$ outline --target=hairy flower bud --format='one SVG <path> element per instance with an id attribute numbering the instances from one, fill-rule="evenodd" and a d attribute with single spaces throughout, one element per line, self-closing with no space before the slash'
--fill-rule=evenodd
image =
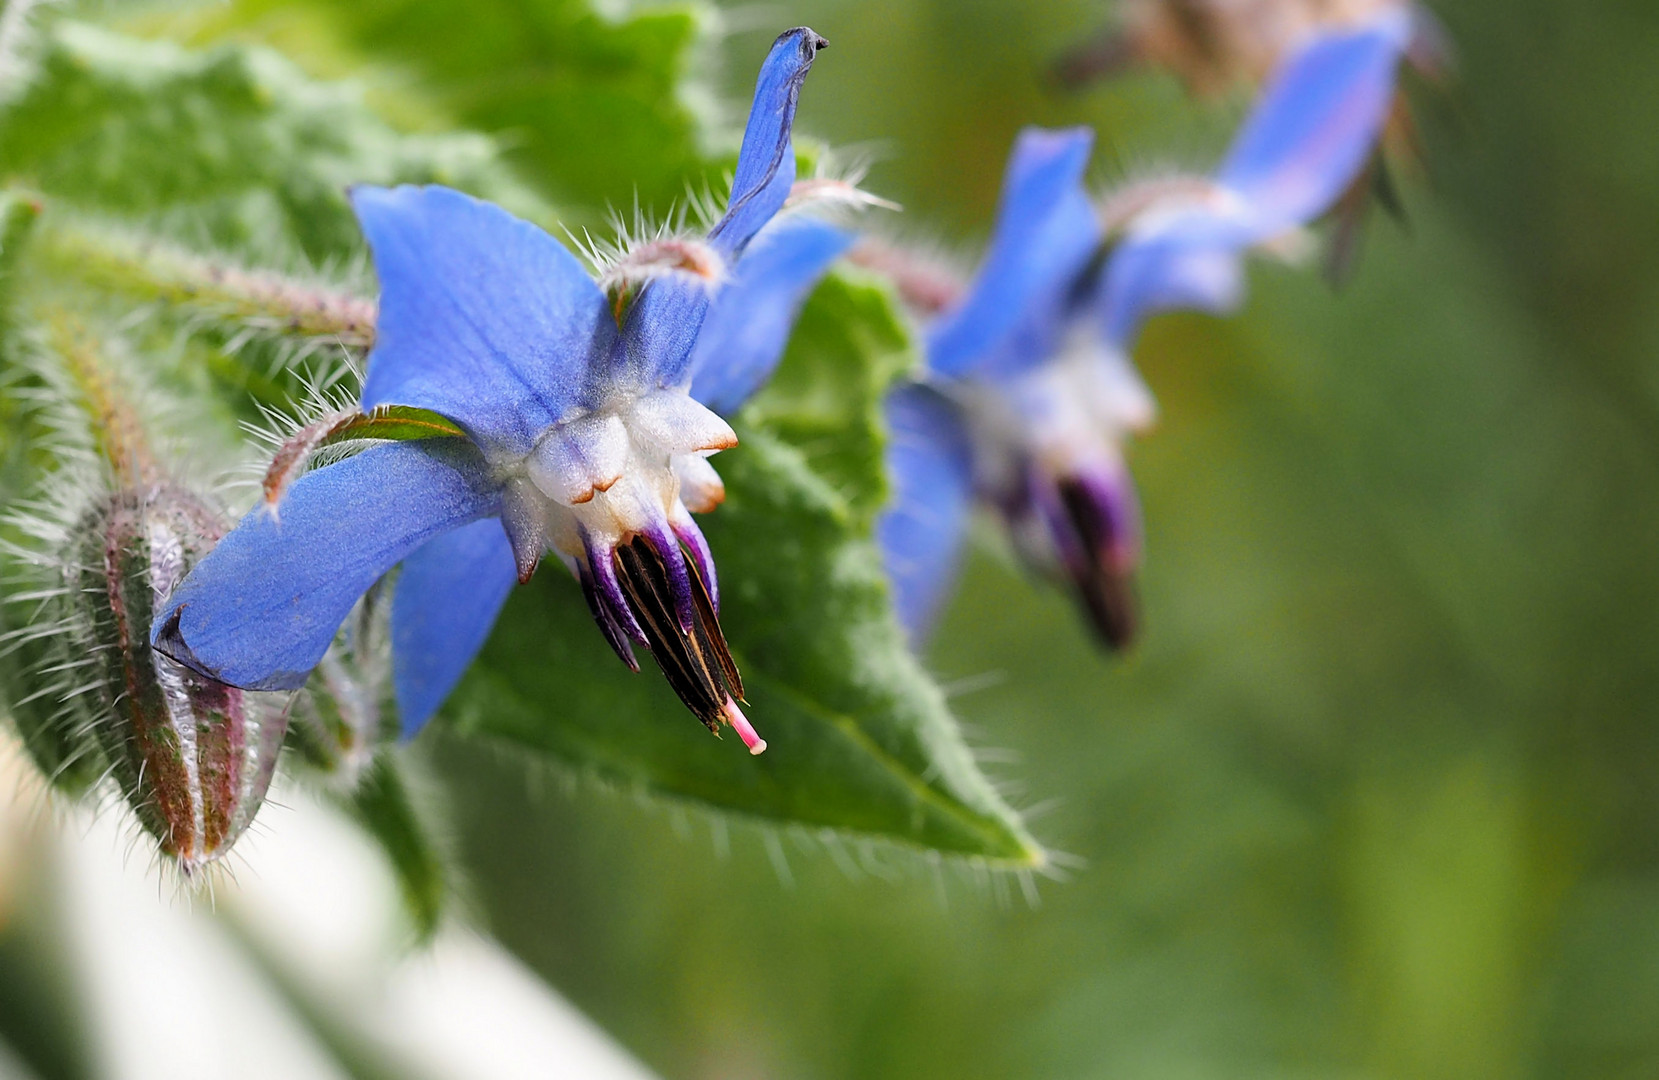
<path id="1" fill-rule="evenodd" d="M 188 874 L 223 855 L 246 829 L 262 802 L 275 768 L 287 724 L 286 712 L 270 700 L 203 677 L 151 649 L 147 635 L 155 608 L 225 531 L 220 517 L 185 489 L 165 483 L 141 491 L 125 490 L 104 499 L 77 524 L 70 586 L 99 709 L 93 728 L 115 779 L 141 823 Z"/>

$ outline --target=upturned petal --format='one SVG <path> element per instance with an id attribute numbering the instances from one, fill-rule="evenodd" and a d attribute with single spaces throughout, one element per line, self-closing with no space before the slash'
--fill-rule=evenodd
<path id="1" fill-rule="evenodd" d="M 483 446 L 523 454 L 538 433 L 580 404 L 591 389 L 589 374 L 614 348 L 615 324 L 602 293 L 576 258 L 549 234 L 495 206 L 443 187 L 355 188 L 351 198 L 372 251 L 381 289 L 376 344 L 369 358 L 362 406 L 397 404 L 431 409 L 460 424 Z"/>
<path id="2" fill-rule="evenodd" d="M 1106 339 L 1123 350 L 1131 347 L 1144 320 L 1159 311 L 1188 309 L 1226 315 L 1243 300 L 1243 254 L 1325 214 L 1362 173 L 1374 153 L 1393 100 L 1395 68 L 1411 34 L 1411 17 L 1405 9 L 1388 8 L 1372 16 L 1360 29 L 1324 30 L 1287 61 L 1257 104 L 1218 175 L 1214 193 L 1130 226 L 1125 240 L 1113 250 L 1098 286 L 1097 308 Z"/>
<path id="3" fill-rule="evenodd" d="M 742 144 L 727 212 L 708 234 L 716 247 L 734 257 L 784 207 L 795 179 L 795 161 L 792 143 L 792 131 L 800 90 L 819 50 L 828 47 L 828 42 L 808 27 L 795 27 L 777 37 L 761 69 Z"/>
<path id="4" fill-rule="evenodd" d="M 393 676 L 403 737 L 413 737 L 434 714 L 482 648 L 518 577 L 511 546 L 499 520 L 488 517 L 435 537 L 405 559 L 397 581 L 392 610 Z"/>
<path id="5" fill-rule="evenodd" d="M 488 480 L 478 451 L 461 439 L 382 445 L 309 474 L 294 484 L 276 516 L 256 508 L 203 559 L 160 608 L 150 636 L 156 649 L 196 672 L 243 689 L 297 690 L 325 652 L 353 604 L 373 582 L 411 552 L 443 532 L 499 512 L 499 496 Z"/>
<path id="6" fill-rule="evenodd" d="M 926 337 L 930 368 L 943 375 L 1010 374 L 1044 360 L 1049 328 L 1059 324 L 1075 281 L 1099 251 L 1102 229 L 1082 182 L 1093 141 L 1093 132 L 1083 128 L 1053 131 L 1032 128 L 1021 133 L 1009 165 L 990 249 L 968 293 L 932 325 Z"/>
<path id="7" fill-rule="evenodd" d="M 796 175 L 792 131 L 800 89 L 818 51 L 828 44 L 809 28 L 799 27 L 785 32 L 774 42 L 759 75 L 726 213 L 707 235 L 711 250 L 725 261 L 718 274 L 671 270 L 653 279 L 633 301 L 623 324 L 622 377 L 640 387 L 681 385 L 687 377 L 687 364 L 711 301 L 752 238 L 783 208 Z"/>

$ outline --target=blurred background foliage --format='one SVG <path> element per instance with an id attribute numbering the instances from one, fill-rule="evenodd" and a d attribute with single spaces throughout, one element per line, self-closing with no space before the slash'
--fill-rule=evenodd
<path id="1" fill-rule="evenodd" d="M 1158 319 L 1137 356 L 1164 410 L 1159 430 L 1132 453 L 1149 523 L 1145 640 L 1126 661 L 1100 656 L 1062 597 L 1024 579 L 988 528 L 928 658 L 996 776 L 1018 782 L 1040 838 L 1084 864 L 1032 904 L 1011 881 L 788 833 L 782 839 L 569 782 L 525 783 L 523 767 L 450 736 L 426 744 L 458 814 L 458 844 L 481 916 L 503 941 L 666 1077 L 715 1078 L 1645 1077 L 1659 1074 L 1659 263 L 1659 9 L 1644 0 L 1443 0 L 1436 4 L 1462 55 L 1456 96 L 1423 109 L 1429 169 L 1407 183 L 1410 228 L 1374 221 L 1357 276 L 1337 294 L 1312 273 L 1258 266 L 1243 317 Z M 1105 0 L 817 0 L 703 12 L 653 7 L 606 22 L 571 0 L 240 0 L 177 14 L 152 7 L 127 17 L 129 29 L 200 43 L 229 36 L 270 42 L 313 74 L 366 78 L 377 110 L 399 128 L 438 132 L 459 124 L 499 136 L 526 187 L 576 224 L 601 220 L 606 205 L 664 205 L 698 175 L 697 119 L 746 97 L 754 60 L 781 27 L 807 22 L 832 41 L 801 103 L 803 131 L 875 156 L 870 187 L 907 205 L 898 231 L 971 252 L 987 232 L 1007 148 L 1021 125 L 1091 123 L 1099 132 L 1102 183 L 1160 164 L 1204 165 L 1217 157 L 1245 102 L 1192 103 L 1168 77 L 1146 73 L 1070 97 L 1047 85 L 1047 64 L 1111 15 Z"/>

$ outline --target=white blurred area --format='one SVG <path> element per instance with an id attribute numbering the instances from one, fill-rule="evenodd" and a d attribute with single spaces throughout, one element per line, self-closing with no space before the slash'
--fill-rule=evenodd
<path id="1" fill-rule="evenodd" d="M 232 873 L 217 876 L 211 894 L 184 889 L 153 857 L 153 847 L 115 807 L 95 813 L 49 798 L 7 732 L 0 728 L 0 931 L 49 936 L 76 1009 L 94 1075 L 119 1080 L 293 1080 L 380 1077 L 420 1080 L 649 1080 L 654 1075 L 496 944 L 479 933 L 452 924 L 427 949 L 412 950 L 394 879 L 383 855 L 348 819 L 292 785 L 277 790 L 237 849 Z M 30 1080 L 28 1069 L 0 1045 L 0 1080 Z"/>

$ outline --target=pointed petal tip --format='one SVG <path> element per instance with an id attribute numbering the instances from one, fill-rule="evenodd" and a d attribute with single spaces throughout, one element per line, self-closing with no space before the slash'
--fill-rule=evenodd
<path id="1" fill-rule="evenodd" d="M 178 663 L 190 666 L 188 659 L 190 652 L 188 645 L 184 642 L 179 628 L 179 624 L 184 605 L 176 605 L 152 622 L 150 642 L 152 648 Z"/>
<path id="2" fill-rule="evenodd" d="M 185 638 L 181 623 L 187 604 L 179 604 L 152 622 L 150 638 L 152 649 L 166 658 L 206 679 L 237 689 L 255 691 L 289 691 L 301 689 L 309 678 L 310 670 L 296 671 L 279 669 L 257 678 L 236 678 L 234 682 L 224 669 L 212 667 L 203 662 Z"/>
<path id="3" fill-rule="evenodd" d="M 813 52 L 828 48 L 830 43 L 821 35 L 807 26 L 797 26 L 783 32 L 776 40 L 777 44 L 792 38 L 798 38 Z"/>

